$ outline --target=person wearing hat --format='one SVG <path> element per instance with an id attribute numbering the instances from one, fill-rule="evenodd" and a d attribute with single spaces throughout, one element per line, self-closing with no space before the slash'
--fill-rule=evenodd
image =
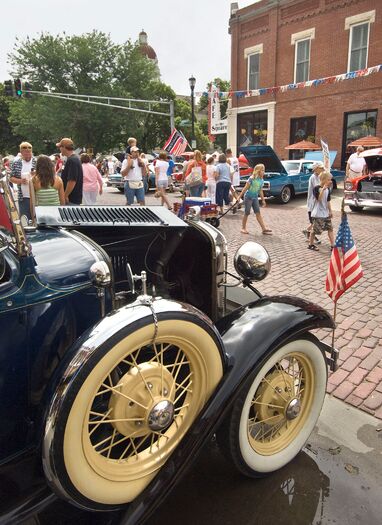
<path id="1" fill-rule="evenodd" d="M 145 165 L 141 158 L 139 156 L 139 148 L 133 145 L 130 149 L 130 156 L 123 161 L 121 172 L 125 182 L 124 185 L 124 190 L 126 198 L 126 204 L 131 206 L 134 202 L 134 197 L 136 197 L 137 201 L 140 205 L 145 205 L 145 195 L 143 182 L 146 170 Z"/>
<path id="2" fill-rule="evenodd" d="M 324 170 L 324 166 L 321 161 L 313 162 L 312 168 L 313 172 L 309 179 L 308 187 L 307 202 L 307 206 L 309 222 L 309 225 L 307 229 L 303 230 L 303 234 L 304 234 L 308 240 L 312 229 L 312 220 L 311 213 L 315 204 L 315 198 L 313 192 L 314 187 L 320 185 L 320 175 Z M 319 244 L 321 241 L 315 236 L 315 242 Z"/>
<path id="3" fill-rule="evenodd" d="M 64 186 L 66 204 L 73 205 L 79 205 L 82 203 L 83 181 L 83 174 L 82 165 L 79 157 L 74 152 L 74 146 L 73 141 L 69 138 L 62 138 L 56 145 L 60 150 L 61 155 L 67 158 L 61 176 Z"/>
<path id="4" fill-rule="evenodd" d="M 31 180 L 33 173 L 36 167 L 36 159 L 33 155 L 32 150 L 32 145 L 28 142 L 23 141 L 19 146 L 20 156 L 13 163 L 11 171 L 10 182 L 18 186 L 18 195 L 19 211 L 21 216 L 24 215 L 30 220 L 32 219 L 30 205 L 30 199 L 29 180 Z"/>

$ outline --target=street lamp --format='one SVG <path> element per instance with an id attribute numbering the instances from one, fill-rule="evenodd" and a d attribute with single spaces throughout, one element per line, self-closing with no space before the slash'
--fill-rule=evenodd
<path id="1" fill-rule="evenodd" d="M 196 82 L 196 78 L 192 75 L 189 79 L 189 83 L 191 91 L 191 99 L 192 123 L 192 142 L 191 146 L 194 150 L 196 147 L 195 133 L 194 126 L 195 119 L 194 106 L 194 90 Z"/>

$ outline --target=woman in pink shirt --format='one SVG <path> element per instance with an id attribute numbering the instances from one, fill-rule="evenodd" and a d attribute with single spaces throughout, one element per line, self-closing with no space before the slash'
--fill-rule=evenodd
<path id="1" fill-rule="evenodd" d="M 90 161 L 90 157 L 86 154 L 82 154 L 80 158 L 81 158 L 82 167 L 83 171 L 83 196 L 82 201 L 84 205 L 95 205 L 96 203 L 97 195 L 102 193 L 103 180 L 97 168 Z"/>

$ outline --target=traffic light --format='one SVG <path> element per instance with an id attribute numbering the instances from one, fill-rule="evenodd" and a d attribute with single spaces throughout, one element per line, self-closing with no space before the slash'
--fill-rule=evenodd
<path id="1" fill-rule="evenodd" d="M 31 98 L 32 96 L 33 95 L 29 92 L 33 89 L 32 88 L 31 84 L 27 81 L 25 81 L 24 84 L 24 94 L 25 98 Z"/>
<path id="2" fill-rule="evenodd" d="M 5 96 L 12 97 L 16 96 L 15 95 L 14 88 L 14 82 L 11 80 L 8 80 L 4 81 L 4 90 Z"/>
<path id="3" fill-rule="evenodd" d="M 17 97 L 21 98 L 23 93 L 22 84 L 22 82 L 20 78 L 16 79 L 15 79 L 14 83 L 15 91 Z"/>

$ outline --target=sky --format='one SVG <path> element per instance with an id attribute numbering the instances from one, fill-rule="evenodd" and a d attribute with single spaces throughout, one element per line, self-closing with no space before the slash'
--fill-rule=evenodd
<path id="1" fill-rule="evenodd" d="M 190 91 L 188 79 L 192 74 L 196 79 L 195 91 L 203 91 L 209 81 L 216 77 L 229 81 L 230 75 L 230 36 L 228 32 L 231 0 L 142 0 L 138 1 L 124 0 L 60 0 L 19 0 L 14 4 L 10 2 L 2 2 L 1 11 L 3 23 L 0 33 L 0 82 L 10 78 L 11 67 L 7 62 L 7 54 L 12 51 L 16 38 L 23 40 L 28 36 L 35 39 L 42 32 L 56 34 L 64 32 L 69 35 L 88 33 L 94 29 L 110 34 L 114 43 L 122 43 L 129 39 L 137 40 L 140 31 L 144 29 L 148 35 L 148 43 L 153 47 L 157 54 L 162 81 L 172 87 L 177 94 L 188 95 Z M 240 9 L 257 0 L 238 0 Z"/>

